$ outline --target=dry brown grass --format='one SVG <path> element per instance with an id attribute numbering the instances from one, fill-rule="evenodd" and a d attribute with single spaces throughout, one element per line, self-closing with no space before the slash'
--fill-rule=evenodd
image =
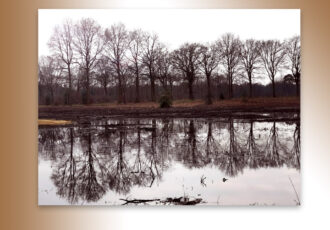
<path id="1" fill-rule="evenodd" d="M 38 125 L 48 125 L 52 126 L 57 125 L 68 125 L 73 123 L 71 121 L 63 120 L 55 120 L 43 119 L 39 119 L 38 121 Z"/>
<path id="2" fill-rule="evenodd" d="M 123 104 L 113 103 L 109 103 L 93 104 L 93 106 L 98 106 L 112 108 L 155 108 L 159 107 L 159 104 L 155 102 L 141 102 L 139 103 L 129 103 Z"/>
<path id="3" fill-rule="evenodd" d="M 214 101 L 213 106 L 229 107 L 238 106 L 242 106 L 246 107 L 253 106 L 263 106 L 267 107 L 280 106 L 299 105 L 300 101 L 299 98 L 295 97 L 279 97 L 275 98 L 267 97 L 262 97 L 258 98 L 237 98 L 229 100 Z"/>
<path id="4" fill-rule="evenodd" d="M 123 108 L 127 109 L 132 108 L 158 108 L 159 106 L 159 104 L 155 102 L 147 102 L 133 103 L 119 104 L 115 102 L 111 103 L 98 103 L 87 105 L 80 104 L 66 105 L 55 106 L 53 105 L 39 105 L 39 108 L 59 107 L 68 107 L 68 108 L 72 107 L 77 108 L 94 107 L 98 107 L 117 108 Z"/>
<path id="5" fill-rule="evenodd" d="M 204 101 L 202 100 L 193 100 L 195 101 L 187 100 L 182 100 L 176 101 L 173 103 L 173 107 L 193 107 L 197 106 L 210 107 L 241 107 L 260 106 L 267 107 L 282 106 L 299 105 L 300 101 L 300 99 L 296 97 L 280 97 L 276 98 L 264 97 L 260 97 L 258 98 L 240 98 L 221 100 L 214 100 L 212 105 L 206 105 Z"/>
<path id="6" fill-rule="evenodd" d="M 173 102 L 173 107 L 190 107 L 199 106 L 204 104 L 203 100 L 197 99 L 199 100 L 190 100 L 184 99 L 186 100 L 177 100 Z"/>

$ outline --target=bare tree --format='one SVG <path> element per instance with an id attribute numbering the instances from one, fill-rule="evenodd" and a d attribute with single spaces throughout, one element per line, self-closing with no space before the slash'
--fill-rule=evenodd
<path id="1" fill-rule="evenodd" d="M 240 53 L 240 57 L 243 69 L 248 79 L 249 85 L 249 97 L 252 97 L 252 87 L 254 76 L 254 71 L 258 69 L 261 61 L 259 52 L 260 42 L 257 41 L 253 39 L 249 39 L 247 40 L 241 44 Z"/>
<path id="2" fill-rule="evenodd" d="M 280 41 L 276 40 L 269 40 L 265 41 L 262 41 L 260 49 L 260 53 L 264 68 L 272 84 L 272 87 L 273 97 L 276 97 L 275 86 L 275 79 L 276 75 L 282 67 L 284 63 L 285 59 L 285 55 L 284 48 L 283 44 Z"/>
<path id="3" fill-rule="evenodd" d="M 222 74 L 216 74 L 215 77 L 217 87 L 218 95 L 218 99 L 224 99 L 224 96 L 222 90 L 222 85 L 224 85 L 227 81 L 226 77 Z"/>
<path id="4" fill-rule="evenodd" d="M 39 65 L 39 82 L 40 84 L 45 86 L 50 94 L 50 95 L 46 97 L 46 104 L 50 104 L 54 103 L 55 93 L 55 88 L 60 82 L 60 81 L 62 74 L 62 70 L 59 65 L 57 59 L 51 56 L 44 56 L 40 58 Z"/>
<path id="5" fill-rule="evenodd" d="M 143 39 L 143 34 L 142 30 L 134 30 L 129 33 L 129 54 L 130 52 L 129 60 L 131 61 L 134 74 L 135 74 L 135 101 L 136 103 L 140 102 L 140 78 L 141 72 L 143 68 L 143 64 L 142 60 L 143 56 L 143 44 L 144 46 Z"/>
<path id="6" fill-rule="evenodd" d="M 67 80 L 69 89 L 68 94 L 68 104 L 71 104 L 71 99 L 73 79 L 72 74 L 72 67 L 74 60 L 73 41 L 74 37 L 73 32 L 73 24 L 71 20 L 67 20 L 60 26 L 56 26 L 52 35 L 48 43 L 48 45 L 56 59 L 60 60 L 61 67 L 62 69 L 67 71 L 67 72 L 68 79 Z"/>
<path id="7" fill-rule="evenodd" d="M 101 36 L 101 27 L 97 23 L 97 22 L 90 18 L 83 18 L 76 24 L 75 29 L 75 35 L 74 46 L 76 50 L 79 55 L 79 63 L 81 67 L 85 70 L 85 79 L 86 99 L 86 103 L 89 104 L 90 102 L 90 97 L 91 71 L 95 68 L 96 62 L 100 54 L 103 49 L 104 41 Z"/>
<path id="8" fill-rule="evenodd" d="M 169 89 L 168 88 L 170 84 L 171 86 L 172 76 L 170 72 L 171 68 L 170 54 L 165 46 L 163 46 L 159 48 L 157 57 L 156 61 L 156 65 L 157 75 L 156 73 L 157 78 L 161 84 L 165 92 L 165 93 L 169 93 Z"/>
<path id="9" fill-rule="evenodd" d="M 96 79 L 104 90 L 104 96 L 107 96 L 108 94 L 108 86 L 110 82 L 111 67 L 108 64 L 107 57 L 103 56 L 104 57 L 99 58 L 96 65 L 97 72 Z"/>
<path id="10" fill-rule="evenodd" d="M 208 45 L 206 46 L 202 46 L 201 51 L 201 59 L 200 63 L 202 71 L 205 74 L 207 82 L 207 94 L 206 103 L 208 104 L 212 104 L 212 100 L 211 81 L 212 73 L 217 67 L 219 63 L 220 59 L 219 53 L 218 53 L 215 45 Z"/>
<path id="11" fill-rule="evenodd" d="M 156 70 L 155 68 L 158 51 L 160 45 L 158 35 L 154 34 L 150 34 L 146 33 L 144 37 L 145 43 L 145 45 L 143 55 L 143 62 L 145 66 L 146 66 L 148 70 L 148 74 L 147 74 L 150 80 L 151 100 L 152 101 L 156 101 L 155 83 L 156 79 Z"/>
<path id="12" fill-rule="evenodd" d="M 84 87 L 85 75 L 86 71 L 85 70 L 82 66 L 79 65 L 78 69 L 77 69 L 76 86 L 76 96 L 78 97 L 80 93 L 82 87 Z"/>
<path id="13" fill-rule="evenodd" d="M 124 24 L 120 23 L 119 24 L 115 24 L 105 31 L 106 43 L 106 48 L 108 57 L 110 61 L 114 68 L 117 75 L 118 85 L 118 103 L 126 103 L 125 90 L 125 67 L 127 64 L 125 59 L 125 55 L 128 48 L 129 42 L 128 37 L 128 33 Z"/>
<path id="14" fill-rule="evenodd" d="M 220 53 L 223 66 L 224 66 L 228 82 L 228 87 L 229 98 L 233 98 L 233 86 L 234 78 L 236 77 L 240 60 L 240 42 L 239 38 L 234 35 L 230 33 L 227 33 L 222 36 L 217 42 L 218 48 Z"/>
<path id="15" fill-rule="evenodd" d="M 189 91 L 189 99 L 193 100 L 194 99 L 193 90 L 193 84 L 196 79 L 197 72 L 199 67 L 201 50 L 201 45 L 197 43 L 191 43 L 193 44 L 186 43 L 172 53 L 172 62 L 175 68 L 182 72 L 185 79 L 188 83 Z"/>
<path id="16" fill-rule="evenodd" d="M 289 61 L 290 69 L 292 73 L 293 78 L 296 85 L 296 95 L 299 96 L 300 94 L 300 85 L 301 65 L 301 59 L 300 40 L 300 36 L 294 36 L 293 38 L 289 39 L 286 43 L 286 53 L 288 57 Z"/>

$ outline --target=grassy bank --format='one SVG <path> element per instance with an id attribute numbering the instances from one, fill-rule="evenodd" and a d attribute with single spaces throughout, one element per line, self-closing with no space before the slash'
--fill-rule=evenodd
<path id="1" fill-rule="evenodd" d="M 183 118 L 212 117 L 227 116 L 245 118 L 250 118 L 263 117 L 262 113 L 272 113 L 271 119 L 281 119 L 285 113 L 299 113 L 300 109 L 300 102 L 299 98 L 293 97 L 283 97 L 279 98 L 251 98 L 253 99 L 241 98 L 237 99 L 216 101 L 211 105 L 207 105 L 201 100 L 196 100 L 192 101 L 188 100 L 182 100 L 174 101 L 172 108 L 159 108 L 158 103 L 151 102 L 133 103 L 122 104 L 112 103 L 84 105 L 58 106 L 39 106 L 39 119 L 48 119 L 65 120 L 78 121 L 111 117 L 152 117 L 165 118 L 170 117 L 177 118 L 181 117 Z"/>

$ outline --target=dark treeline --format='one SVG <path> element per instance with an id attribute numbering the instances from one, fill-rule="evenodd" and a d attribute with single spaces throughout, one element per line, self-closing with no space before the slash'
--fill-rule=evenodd
<path id="1" fill-rule="evenodd" d="M 117 87 L 108 87 L 108 93 L 104 95 L 103 89 L 99 87 L 91 87 L 90 90 L 91 102 L 96 103 L 117 102 Z M 276 85 L 276 91 L 278 96 L 290 96 L 295 95 L 296 91 L 295 85 L 284 82 L 278 82 Z M 272 96 L 272 85 L 253 84 L 252 91 L 254 97 L 268 97 Z M 54 104 L 58 105 L 60 104 L 68 104 L 67 93 L 67 88 L 60 86 L 54 87 Z M 179 100 L 189 98 L 189 90 L 187 84 L 173 86 L 172 95 L 174 100 Z M 219 100 L 227 98 L 228 92 L 228 86 L 225 82 L 220 88 L 216 85 L 212 85 L 211 90 L 214 99 Z M 194 95 L 196 99 L 206 99 L 205 92 L 207 92 L 207 87 L 205 81 L 200 83 L 196 83 L 193 87 Z M 249 85 L 245 83 L 241 85 L 234 85 L 234 92 L 233 97 L 247 97 L 249 94 Z M 40 104 L 51 104 L 47 87 L 41 85 L 39 88 L 39 94 Z M 144 85 L 140 87 L 140 102 L 150 101 L 150 85 Z M 126 88 L 126 102 L 135 102 L 135 86 L 130 86 Z M 75 93 L 71 103 L 81 103 L 84 95 Z M 162 91 L 161 86 L 156 86 L 156 97 L 159 97 Z"/>
<path id="2" fill-rule="evenodd" d="M 261 41 L 253 39 L 242 41 L 236 35 L 228 33 L 223 35 L 217 40 L 209 44 L 185 43 L 171 52 L 157 35 L 140 30 L 128 31 L 124 24 L 118 23 L 104 29 L 95 21 L 89 18 L 84 18 L 76 22 L 68 20 L 55 28 L 48 45 L 52 55 L 39 57 L 39 104 L 86 104 L 104 102 L 116 102 L 120 103 L 150 101 L 157 101 L 160 95 L 167 95 L 174 99 L 204 99 L 207 104 L 211 104 L 213 99 L 220 99 L 237 97 L 280 96 L 299 96 L 301 67 L 300 48 L 300 36 L 295 36 L 284 41 L 274 40 Z"/>
<path id="3" fill-rule="evenodd" d="M 52 179 L 56 187 L 58 195 L 65 198 L 71 203 L 75 203 L 81 200 L 90 202 L 99 200 L 109 189 L 119 194 L 127 195 L 134 186 L 151 187 L 162 179 L 163 175 L 171 166 L 174 162 L 178 162 L 188 168 L 199 168 L 210 166 L 217 168 L 224 172 L 227 177 L 234 177 L 248 169 L 255 169 L 268 167 L 275 168 L 286 166 L 290 168 L 300 169 L 300 121 L 287 123 L 283 122 L 256 122 L 252 120 L 240 121 L 229 118 L 222 120 L 202 119 L 198 120 L 192 119 L 141 119 L 100 121 L 95 124 L 78 127 L 44 128 L 39 129 L 39 157 L 52 161 Z"/>

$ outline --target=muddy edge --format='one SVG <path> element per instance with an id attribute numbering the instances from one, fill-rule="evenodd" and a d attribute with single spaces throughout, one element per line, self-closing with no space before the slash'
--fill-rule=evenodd
<path id="1" fill-rule="evenodd" d="M 290 120 L 294 121 L 300 119 L 300 106 L 267 107 L 267 108 L 258 106 L 252 107 L 233 107 L 229 108 L 213 107 L 181 107 L 183 108 L 178 107 L 162 109 L 163 108 L 111 108 L 95 106 L 72 107 L 68 106 L 52 106 L 48 107 L 39 107 L 39 119 L 58 119 L 69 120 L 79 122 L 85 120 L 95 120 L 109 118 L 186 118 L 194 118 L 217 117 L 229 117 L 241 119 L 247 119 L 273 121 Z"/>

